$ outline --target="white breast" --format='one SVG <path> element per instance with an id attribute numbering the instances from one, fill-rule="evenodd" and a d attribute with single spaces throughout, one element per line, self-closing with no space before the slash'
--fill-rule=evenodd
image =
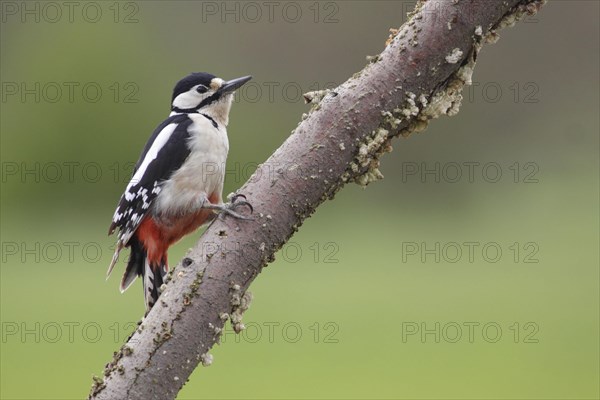
<path id="1" fill-rule="evenodd" d="M 191 152 L 181 168 L 176 171 L 169 180 L 165 182 L 159 196 L 156 197 L 154 212 L 161 214 L 174 215 L 180 215 L 190 212 L 201 196 L 208 197 L 216 193 L 220 204 L 226 167 L 226 162 L 229 146 L 226 128 L 220 125 L 216 129 L 210 120 L 199 114 L 188 114 L 193 121 L 189 128 L 191 136 L 189 144 Z"/>

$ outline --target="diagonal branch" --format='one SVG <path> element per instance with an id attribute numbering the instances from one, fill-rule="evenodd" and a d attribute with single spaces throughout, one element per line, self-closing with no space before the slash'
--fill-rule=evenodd
<path id="1" fill-rule="evenodd" d="M 291 135 L 239 190 L 254 206 L 256 219 L 252 222 L 220 218 L 205 232 L 196 245 L 179 264 L 157 303 L 147 317 L 106 367 L 103 378 L 96 378 L 89 398 L 98 399 L 174 399 L 198 363 L 209 364 L 213 359 L 207 352 L 218 341 L 225 322 L 230 318 L 236 332 L 243 329 L 241 318 L 251 299 L 247 289 L 262 268 L 274 259 L 274 255 L 324 200 L 331 199 L 348 181 L 364 185 L 383 176 L 378 169 L 380 155 L 391 150 L 390 142 L 393 137 L 423 130 L 430 120 L 442 115 L 455 115 L 460 105 L 462 87 L 470 81 L 477 54 L 483 44 L 497 40 L 497 30 L 513 24 L 525 15 L 536 13 L 545 0 L 431 0 L 419 2 L 407 22 L 397 31 L 393 30 L 383 52 L 371 60 L 365 68 L 334 90 L 308 93 L 304 97 L 314 106 Z"/>

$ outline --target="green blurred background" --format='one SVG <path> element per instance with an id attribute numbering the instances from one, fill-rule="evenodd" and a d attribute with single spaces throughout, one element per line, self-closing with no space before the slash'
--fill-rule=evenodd
<path id="1" fill-rule="evenodd" d="M 210 368 L 197 368 L 178 398 L 399 398 L 599 398 L 599 282 L 598 3 L 594 1 L 551 1 L 537 16 L 502 32 L 499 43 L 483 50 L 459 116 L 435 121 L 425 133 L 395 141 L 395 151 L 382 160 L 385 179 L 364 190 L 352 184 L 322 206 L 252 285 L 255 301 L 245 317 L 248 331 L 236 337 L 229 328 Z M 225 193 L 235 190 L 284 141 L 306 110 L 299 93 L 339 84 L 365 65 L 365 56 L 381 52 L 390 27 L 398 27 L 413 4 L 397 1 L 283 2 L 273 3 L 167 1 L 74 3 L 71 16 L 67 5 L 59 3 L 2 1 L 1 37 L 1 242 L 1 398 L 6 399 L 73 399 L 87 396 L 92 374 L 98 374 L 144 311 L 140 282 L 122 296 L 117 290 L 123 263 L 108 282 L 103 281 L 115 238 L 105 236 L 114 208 L 142 147 L 155 126 L 167 115 L 172 85 L 191 71 L 209 71 L 227 79 L 252 73 L 255 82 L 238 95 L 229 129 L 231 151 Z M 169 251 L 174 265 L 201 233 L 193 234 Z"/>

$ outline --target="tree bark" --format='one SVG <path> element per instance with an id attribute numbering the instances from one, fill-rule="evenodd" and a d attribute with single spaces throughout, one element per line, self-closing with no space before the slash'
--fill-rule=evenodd
<path id="1" fill-rule="evenodd" d="M 94 378 L 90 399 L 174 399 L 198 363 L 210 364 L 213 358 L 207 353 L 218 340 L 228 318 L 236 331 L 243 329 L 242 316 L 252 298 L 246 290 L 265 265 L 274 260 L 274 255 L 324 200 L 331 199 L 348 181 L 364 185 L 382 177 L 378 169 L 380 155 L 391 150 L 390 142 L 393 137 L 423 130 L 429 121 L 441 115 L 454 115 L 459 109 L 463 85 L 469 84 L 478 51 L 483 44 L 497 40 L 497 30 L 537 11 L 546 0 L 430 0 L 419 2 L 406 23 L 398 31 L 392 30 L 383 53 L 370 58 L 367 66 L 334 90 L 305 94 L 306 98 L 313 106 L 292 134 L 239 190 L 254 207 L 254 221 L 235 220 L 229 217 L 219 218 L 207 229 L 196 245 L 177 266 L 156 305 L 106 367 L 102 378 Z"/>

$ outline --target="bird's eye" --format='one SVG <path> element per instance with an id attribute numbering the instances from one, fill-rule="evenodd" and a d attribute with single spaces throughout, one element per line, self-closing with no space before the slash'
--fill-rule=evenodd
<path id="1" fill-rule="evenodd" d="M 196 89 L 197 92 L 203 94 L 201 93 L 206 93 L 208 89 L 207 87 L 203 85 L 199 85 Z"/>

